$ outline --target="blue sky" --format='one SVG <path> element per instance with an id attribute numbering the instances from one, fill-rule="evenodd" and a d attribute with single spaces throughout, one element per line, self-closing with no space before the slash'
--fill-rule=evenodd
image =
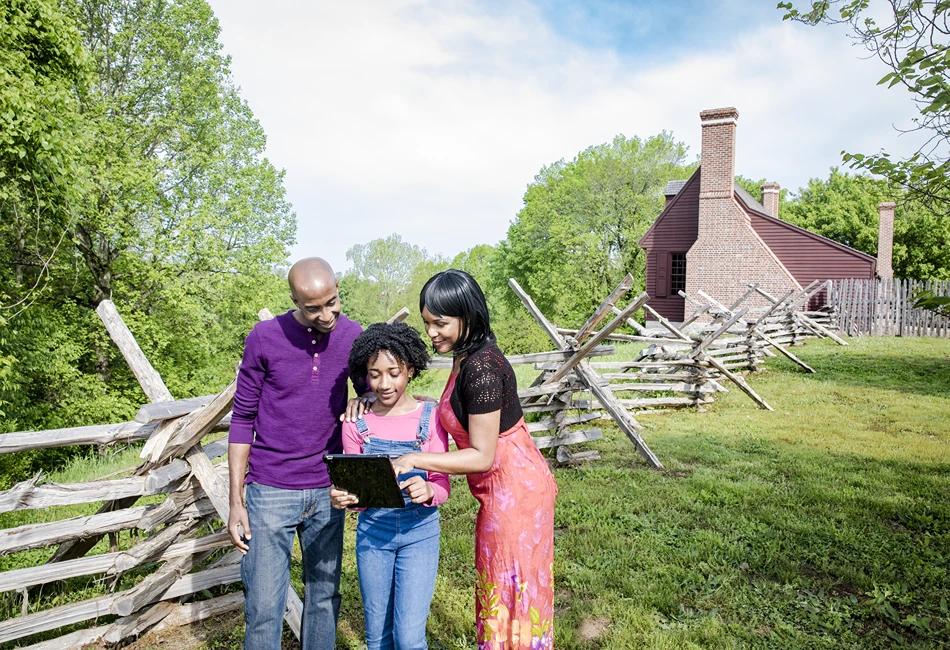
<path id="1" fill-rule="evenodd" d="M 714 49 L 721 46 L 725 35 L 739 39 L 744 32 L 765 23 L 779 21 L 784 13 L 776 8 L 777 2 L 757 0 L 742 2 L 726 0 L 718 1 L 624 2 L 620 1 L 584 2 L 565 0 L 550 0 L 534 3 L 546 24 L 557 34 L 567 40 L 592 49 L 613 50 L 641 61 L 655 62 L 699 49 Z"/>
<path id="2" fill-rule="evenodd" d="M 665 129 L 689 146 L 691 159 L 699 154 L 700 110 L 734 105 L 739 112 L 736 172 L 751 178 L 766 178 L 794 190 L 840 163 L 840 151 L 909 153 L 914 147 L 913 136 L 899 137 L 893 126 L 908 126 L 915 110 L 906 93 L 875 86 L 885 71 L 839 29 L 784 23 L 774 1 L 571 2 L 567 0 L 414 0 L 294 1 L 210 0 L 221 25 L 224 50 L 232 56 L 233 77 L 268 134 L 268 157 L 287 172 L 286 187 L 298 219 L 298 241 L 290 256 L 322 255 L 340 272 L 349 266 L 345 253 L 349 247 L 397 232 L 406 240 L 449 258 L 475 245 L 498 243 L 521 207 L 525 188 L 541 167 L 618 135 L 649 137 Z"/>

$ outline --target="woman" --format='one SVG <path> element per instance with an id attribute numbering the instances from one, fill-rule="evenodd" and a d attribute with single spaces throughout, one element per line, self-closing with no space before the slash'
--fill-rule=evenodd
<path id="1" fill-rule="evenodd" d="M 554 504 L 557 486 L 544 458 L 534 444 L 523 418 L 513 369 L 495 343 L 484 294 L 474 279 L 463 271 L 451 269 L 431 277 L 420 294 L 420 308 L 426 331 L 437 353 L 454 355 L 453 370 L 438 405 L 439 420 L 455 441 L 458 450 L 444 453 L 412 453 L 393 461 L 398 474 L 417 469 L 450 474 L 466 474 L 470 490 L 480 504 L 476 527 L 476 608 L 479 649 L 553 648 L 553 554 Z"/>

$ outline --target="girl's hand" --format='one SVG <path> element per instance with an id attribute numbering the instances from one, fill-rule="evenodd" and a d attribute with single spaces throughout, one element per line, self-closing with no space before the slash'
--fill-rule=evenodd
<path id="1" fill-rule="evenodd" d="M 342 510 L 348 507 L 357 506 L 358 500 L 356 496 L 344 490 L 331 486 L 329 493 L 329 497 L 333 508 Z"/>
<path id="2" fill-rule="evenodd" d="M 412 454 L 405 454 L 392 461 L 393 468 L 397 476 L 407 473 L 415 468 L 414 464 L 411 458 Z"/>
<path id="3" fill-rule="evenodd" d="M 432 500 L 434 496 L 434 490 L 431 485 L 420 476 L 415 476 L 400 483 L 400 487 L 409 497 L 413 503 L 419 504 L 426 503 Z"/>
<path id="4" fill-rule="evenodd" d="M 354 422 L 361 417 L 375 399 L 375 395 L 371 393 L 367 393 L 360 397 L 354 398 L 348 400 L 345 413 L 340 416 L 340 422 Z"/>

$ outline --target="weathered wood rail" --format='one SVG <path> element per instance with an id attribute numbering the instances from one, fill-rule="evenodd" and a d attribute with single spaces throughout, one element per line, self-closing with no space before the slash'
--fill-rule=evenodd
<path id="1" fill-rule="evenodd" d="M 239 555 L 227 550 L 231 544 L 220 523 L 227 520 L 227 463 L 212 463 L 227 453 L 226 438 L 201 445 L 208 434 L 227 430 L 235 382 L 216 395 L 175 402 L 110 301 L 103 301 L 97 311 L 151 402 L 130 422 L 34 432 L 16 432 L 0 436 L 0 454 L 60 446 L 124 444 L 143 441 L 143 463 L 126 476 L 69 484 L 48 483 L 40 474 L 0 493 L 0 513 L 103 502 L 97 513 L 26 525 L 0 530 L 0 556 L 58 546 L 48 563 L 0 572 L 0 591 L 22 593 L 22 615 L 0 622 L 0 643 L 23 640 L 87 621 L 107 623 L 34 644 L 29 648 L 79 648 L 90 643 L 116 643 L 156 625 L 181 625 L 242 606 L 241 594 L 229 594 L 195 602 L 178 602 L 201 592 L 239 580 Z M 99 576 L 108 593 L 89 599 L 32 611 L 29 602 L 31 588 L 86 576 Z M 288 605 L 288 622 L 299 631 L 300 600 L 293 592 Z M 121 591 L 116 590 L 121 578 L 133 571 L 144 576 Z M 106 535 L 109 539 L 109 552 L 87 554 Z M 161 503 L 136 505 L 145 496 L 163 496 Z M 119 536 L 127 530 L 131 534 L 124 540 Z"/>
<path id="2" fill-rule="evenodd" d="M 0 513 L 101 502 L 97 513 L 0 529 L 0 556 L 56 547 L 48 563 L 0 572 L 0 592 L 22 593 L 22 614 L 0 622 L 0 642 L 28 642 L 36 635 L 90 621 L 92 626 L 28 646 L 35 650 L 78 648 L 90 644 L 117 643 L 150 629 L 181 625 L 241 608 L 244 595 L 232 592 L 202 600 L 201 592 L 240 581 L 239 556 L 232 548 L 222 524 L 228 517 L 226 438 L 210 439 L 210 434 L 227 431 L 236 382 L 215 394 L 175 401 L 110 302 L 97 310 L 149 399 L 130 422 L 35 432 L 17 432 L 0 436 L 0 454 L 59 446 L 143 443 L 141 464 L 125 476 L 71 484 L 48 483 L 39 475 L 0 493 Z M 728 307 L 705 293 L 691 302 L 697 307 L 685 323 L 676 326 L 649 309 L 645 293 L 618 307 L 634 282 L 629 274 L 577 331 L 559 328 L 549 322 L 514 279 L 509 285 L 558 349 L 547 352 L 508 356 L 512 364 L 531 364 L 541 372 L 533 384 L 518 390 L 524 412 L 534 419 L 528 427 L 538 448 L 554 448 L 558 461 L 573 462 L 600 457 L 597 451 L 571 452 L 571 446 L 602 438 L 601 428 L 588 428 L 599 419 L 612 419 L 652 467 L 663 467 L 644 439 L 636 416 L 687 407 L 702 408 L 729 384 L 738 388 L 763 409 L 771 408 L 737 372 L 756 369 L 768 355 L 783 354 L 807 370 L 814 372 L 787 349 L 810 336 L 833 336 L 836 313 L 801 311 L 815 292 L 834 288 L 810 287 L 775 299 L 752 285 L 745 298 Z M 29 601 L 31 589 L 85 576 L 98 576 L 106 592 L 86 600 L 33 611 Z M 633 361 L 596 360 L 616 352 L 607 342 L 618 340 L 644 343 L 644 348 Z M 298 637 L 302 605 L 294 589 L 289 590 L 285 619 Z M 649 331 L 631 318 L 641 308 L 656 317 L 664 331 Z M 741 305 L 752 294 L 765 298 L 771 306 L 757 311 Z M 108 550 L 89 554 L 105 536 L 110 540 Z M 431 368 L 449 367 L 450 359 L 434 358 Z M 159 503 L 137 504 L 142 497 L 162 497 Z M 401 309 L 390 321 L 404 320 L 409 311 Z M 134 571 L 138 581 L 119 580 Z M 634 334 L 619 333 L 622 326 L 632 328 Z"/>
<path id="3" fill-rule="evenodd" d="M 80 648 L 89 644 L 118 643 L 150 629 L 186 624 L 242 608 L 243 593 L 229 593 L 202 600 L 201 592 L 240 581 L 239 559 L 222 524 L 228 517 L 227 436 L 209 441 L 209 434 L 228 431 L 235 381 L 216 394 L 175 401 L 110 301 L 103 302 L 97 311 L 151 402 L 141 406 L 132 422 L 0 435 L 0 455 L 61 446 L 141 444 L 142 463 L 125 475 L 71 484 L 48 483 L 41 474 L 0 493 L 0 513 L 51 508 L 53 518 L 67 506 L 102 503 L 96 513 L 0 529 L 0 556 L 55 547 L 48 563 L 0 572 L 0 592 L 18 592 L 22 598 L 21 615 L 0 622 L 0 643 L 23 641 L 89 621 L 93 626 L 29 645 L 32 650 Z M 568 446 L 601 438 L 601 429 L 584 427 L 601 414 L 571 410 L 572 406 L 553 399 L 569 382 L 565 380 L 520 389 L 519 396 L 528 411 L 542 414 L 529 428 L 538 448 L 554 448 L 562 458 Z M 35 588 L 87 576 L 96 577 L 106 593 L 81 601 L 36 610 L 40 601 L 29 602 Z M 580 360 L 614 354 L 614 347 L 592 343 L 582 351 L 563 350 L 507 357 L 514 364 L 577 364 Z M 298 638 L 302 605 L 294 589 L 289 590 L 285 619 Z M 132 573 L 143 576 L 129 588 L 117 590 L 122 577 Z M 451 360 L 432 358 L 433 368 L 449 367 Z M 137 505 L 142 497 L 162 497 L 159 503 Z M 404 308 L 389 320 L 401 321 L 410 313 Z M 108 536 L 108 551 L 100 551 L 97 543 Z M 262 310 L 261 320 L 272 317 Z"/>

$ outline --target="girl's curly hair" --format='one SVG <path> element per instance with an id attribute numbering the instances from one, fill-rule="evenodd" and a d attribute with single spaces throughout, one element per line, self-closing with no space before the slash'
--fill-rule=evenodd
<path id="1" fill-rule="evenodd" d="M 428 355 L 426 346 L 418 333 L 405 323 L 396 322 L 391 324 L 385 323 L 376 323 L 371 325 L 357 337 L 353 344 L 348 360 L 349 375 L 354 384 L 366 381 L 368 364 L 375 361 L 381 351 L 388 351 L 394 359 L 412 371 L 410 381 L 420 375 L 428 366 Z"/>

